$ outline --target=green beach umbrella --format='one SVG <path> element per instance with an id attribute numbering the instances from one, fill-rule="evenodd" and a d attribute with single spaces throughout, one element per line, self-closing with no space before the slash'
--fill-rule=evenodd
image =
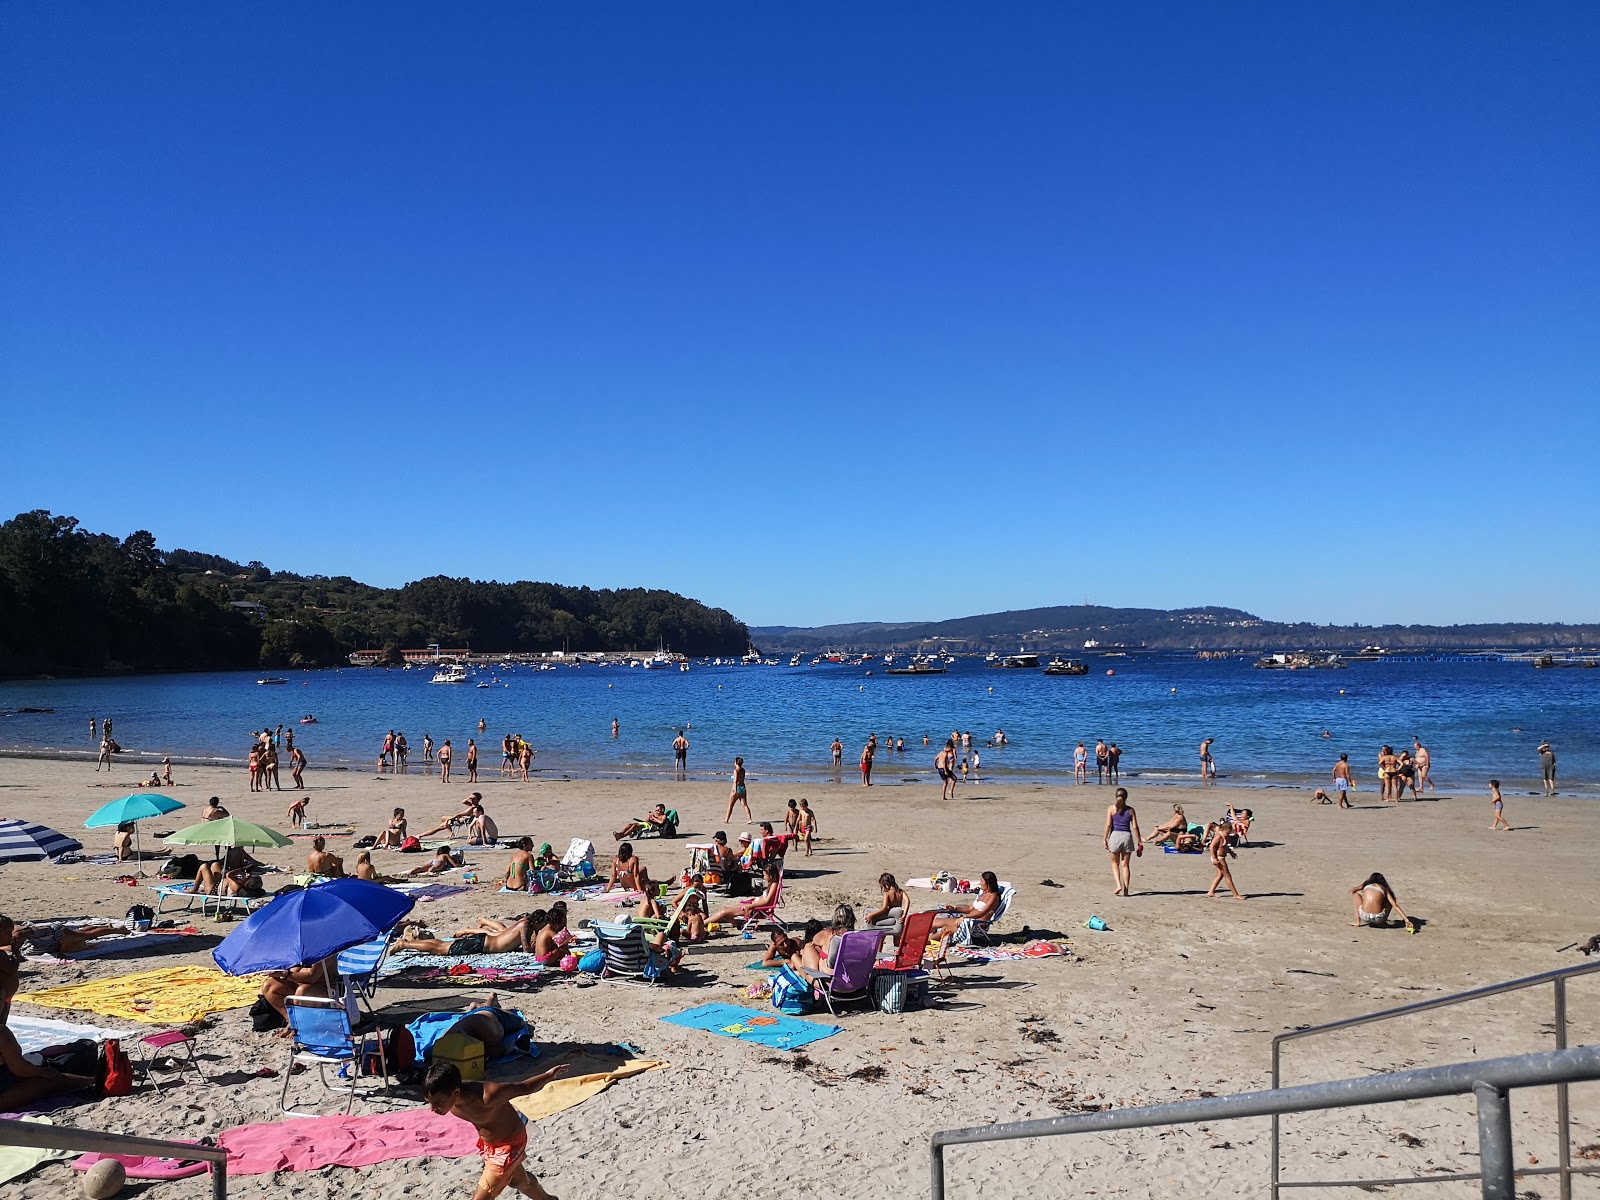
<path id="1" fill-rule="evenodd" d="M 138 821 L 151 817 L 163 815 L 184 807 L 182 802 L 158 793 L 141 793 L 132 794 L 111 802 L 95 811 L 85 822 L 85 828 L 117 826 L 127 823 L 134 823 L 134 835 L 139 874 L 145 874 L 139 840 Z"/>
<path id="2" fill-rule="evenodd" d="M 289 839 L 274 831 L 237 818 L 227 817 L 190 826 L 166 837 L 164 843 L 170 845 L 204 845 L 238 847 L 283 847 L 293 845 Z"/>

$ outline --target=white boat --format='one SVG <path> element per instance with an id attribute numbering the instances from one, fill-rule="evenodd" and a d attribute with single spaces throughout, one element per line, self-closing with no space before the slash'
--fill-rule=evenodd
<path id="1" fill-rule="evenodd" d="M 465 668 L 458 664 L 452 664 L 442 668 L 436 672 L 430 682 L 436 684 L 463 684 L 469 682 L 469 677 Z"/>
<path id="2" fill-rule="evenodd" d="M 672 660 L 663 653 L 658 653 L 643 661 L 642 665 L 646 669 L 669 669 L 673 664 Z"/>
<path id="3" fill-rule="evenodd" d="M 271 677 L 259 679 L 255 682 L 259 685 L 284 685 L 289 682 L 287 678 Z"/>
<path id="4" fill-rule="evenodd" d="M 796 653 L 791 658 L 789 665 L 792 667 L 798 667 L 802 665 L 802 658 L 800 654 Z"/>

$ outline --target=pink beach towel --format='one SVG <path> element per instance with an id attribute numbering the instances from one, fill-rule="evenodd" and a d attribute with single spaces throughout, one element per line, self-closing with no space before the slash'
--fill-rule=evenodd
<path id="1" fill-rule="evenodd" d="M 241 1175 L 313 1170 L 328 1166 L 363 1167 L 391 1160 L 430 1157 L 462 1158 L 476 1152 L 477 1134 L 474 1125 L 451 1115 L 439 1115 L 424 1107 L 393 1113 L 355 1117 L 339 1116 L 293 1119 L 272 1123 L 240 1126 L 222 1133 L 218 1141 L 230 1152 L 229 1173 Z"/>
<path id="2" fill-rule="evenodd" d="M 127 1179 L 175 1179 L 199 1174 L 208 1170 L 208 1163 L 133 1155 L 103 1155 L 91 1153 L 80 1156 L 72 1165 L 74 1170 L 85 1171 L 104 1158 L 115 1158 L 123 1164 Z"/>

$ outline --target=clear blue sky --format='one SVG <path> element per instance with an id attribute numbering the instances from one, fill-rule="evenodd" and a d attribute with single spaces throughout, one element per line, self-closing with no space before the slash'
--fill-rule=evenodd
<path id="1" fill-rule="evenodd" d="M 8 440 L 0 508 L 50 508 L 119 534 L 148 527 L 161 542 L 391 585 L 430 573 L 671 587 L 761 624 L 923 618 L 1052 603 L 1234 604 L 1280 620 L 1600 620 L 1600 6 L 1590 3 L 672 5 L 23 3 L 0 7 L 0 394 Z"/>

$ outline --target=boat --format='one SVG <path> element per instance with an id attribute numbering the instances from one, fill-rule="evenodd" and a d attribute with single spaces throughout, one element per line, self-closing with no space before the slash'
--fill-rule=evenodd
<path id="1" fill-rule="evenodd" d="M 998 662 L 1000 656 L 995 651 L 990 651 L 985 657 L 984 661 L 989 664 L 993 664 Z"/>
<path id="2" fill-rule="evenodd" d="M 285 685 L 290 681 L 286 678 L 274 677 L 267 677 L 256 680 L 257 685 Z"/>
<path id="3" fill-rule="evenodd" d="M 304 725 L 314 724 L 318 723 L 318 719 L 311 715 L 308 715 L 300 719 L 299 724 Z"/>
<path id="4" fill-rule="evenodd" d="M 1010 669 L 1038 669 L 1040 665 L 1038 653 L 1019 652 L 1018 654 L 1005 656 L 995 663 L 989 664 L 991 668 Z"/>
<path id="5" fill-rule="evenodd" d="M 452 664 L 443 667 L 435 673 L 430 682 L 434 684 L 457 684 L 469 682 L 468 674 L 465 668 L 458 664 Z"/>
<path id="6" fill-rule="evenodd" d="M 491 688 L 491 684 L 487 682 L 480 682 L 476 684 L 476 688 L 483 689 Z"/>
<path id="7" fill-rule="evenodd" d="M 916 655 L 906 667 L 890 668 L 885 673 L 889 675 L 920 675 L 943 674 L 947 672 L 947 668 L 942 665 L 937 665 L 931 660 L 921 655 Z"/>
<path id="8" fill-rule="evenodd" d="M 1046 675 L 1087 675 L 1089 670 L 1088 666 L 1076 660 L 1068 659 L 1063 659 L 1055 655 L 1042 671 Z"/>
<path id="9" fill-rule="evenodd" d="M 802 665 L 802 657 L 799 653 L 795 653 L 791 658 L 789 665 L 792 667 L 798 667 Z"/>

